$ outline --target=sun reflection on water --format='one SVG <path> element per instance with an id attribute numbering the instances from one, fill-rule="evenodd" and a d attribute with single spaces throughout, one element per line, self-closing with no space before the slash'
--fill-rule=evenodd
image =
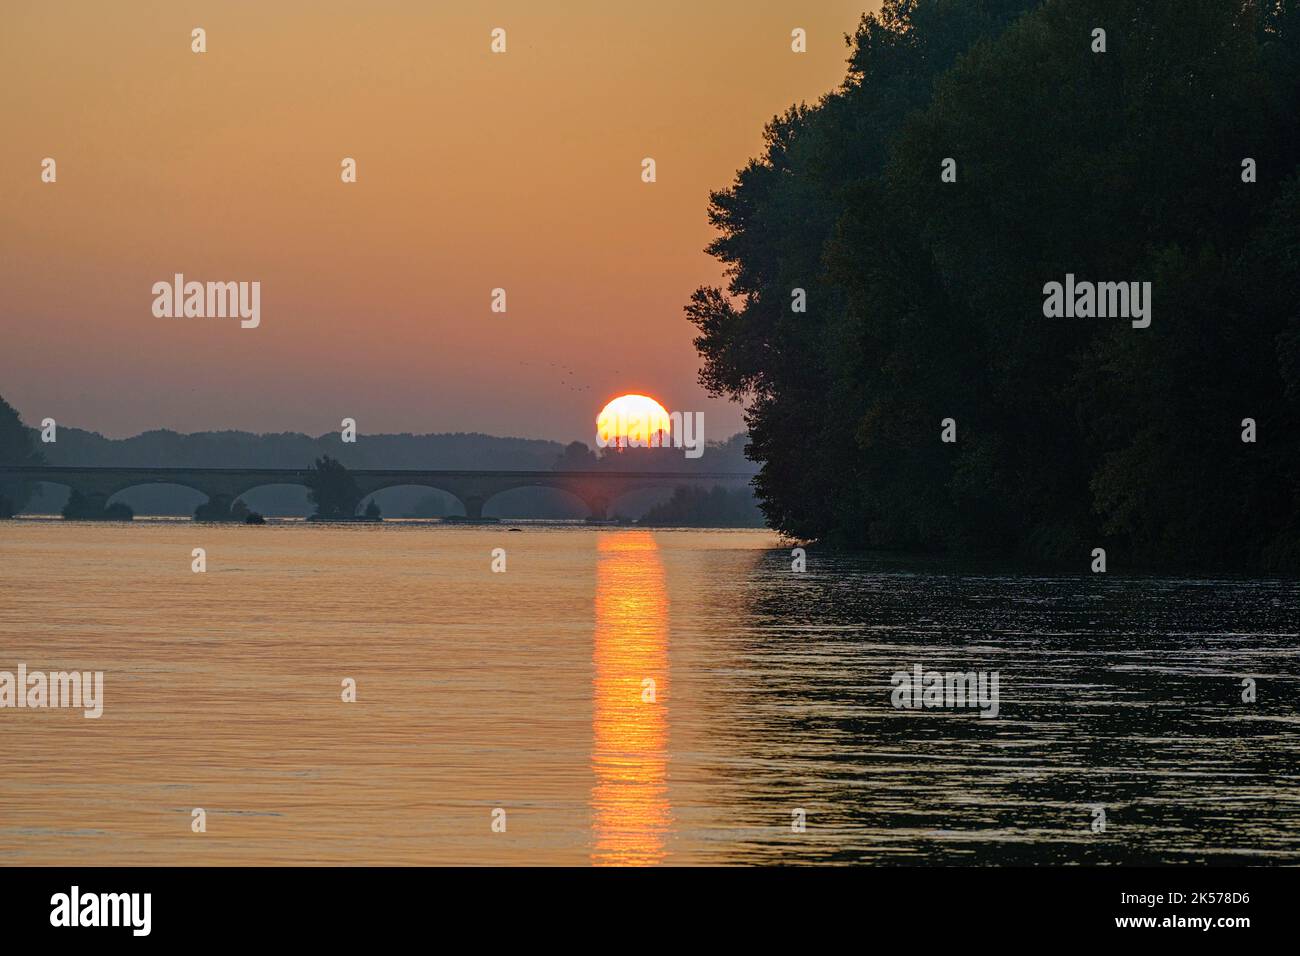
<path id="1" fill-rule="evenodd" d="M 595 777 L 591 798 L 593 825 L 592 863 L 611 865 L 643 865 L 661 862 L 665 858 L 664 837 L 672 821 L 667 789 L 668 703 L 667 602 L 665 575 L 655 538 L 648 531 L 627 531 L 599 535 L 595 606 L 592 769 Z"/>

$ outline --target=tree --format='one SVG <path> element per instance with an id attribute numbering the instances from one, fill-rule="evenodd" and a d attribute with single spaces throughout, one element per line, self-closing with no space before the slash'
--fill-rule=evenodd
<path id="1" fill-rule="evenodd" d="M 729 489 L 716 485 L 709 489 L 698 486 L 677 486 L 669 500 L 650 508 L 638 523 L 645 526 L 676 527 L 762 527 L 762 516 L 755 504 L 752 493 L 747 489 Z"/>
<path id="2" fill-rule="evenodd" d="M 362 496 L 353 477 L 344 465 L 326 454 L 314 461 L 304 482 L 308 488 L 309 499 L 316 507 L 316 515 L 323 517 L 350 517 L 354 515 L 358 504 Z"/>
<path id="3" fill-rule="evenodd" d="M 842 543 L 1070 560 L 1100 540 L 1115 541 L 1134 563 L 1272 567 L 1300 565 L 1300 318 L 1299 202 L 1300 18 L 1295 0 L 1225 3 L 1220 0 L 887 1 L 879 17 L 867 16 L 854 37 L 846 83 L 812 107 L 794 107 L 768 125 L 765 152 L 711 200 L 710 218 L 721 234 L 708 249 L 729 268 L 728 288 L 698 290 L 688 305 L 706 389 L 745 403 L 761 505 L 772 526 L 795 537 Z M 1138 330 L 1122 319 L 1053 319 L 1043 316 L 1043 285 L 1069 273 L 1090 281 L 1150 281 L 1154 303 L 1151 327 Z M 1242 443 L 1241 419 L 1256 418 L 1268 441 Z M 1088 38 L 1101 22 L 1108 28 L 1108 52 L 1093 53 Z M 940 421 L 956 420 L 958 441 L 940 442 Z M 1244 155 L 1268 174 L 1242 182 Z M 956 182 L 940 179 L 942 161 L 956 158 Z M 791 309 L 795 288 L 806 292 L 807 312 Z"/>
<path id="4" fill-rule="evenodd" d="M 227 521 L 234 522 L 246 522 L 252 513 L 242 499 L 232 499 L 231 495 L 219 494 L 214 496 L 208 501 L 197 506 L 194 513 L 194 520 L 221 522 Z"/>
<path id="5" fill-rule="evenodd" d="M 994 35 L 1037 0 L 886 0 L 879 16 L 865 14 L 853 39 L 846 83 L 813 106 L 792 107 L 765 128 L 765 154 L 739 171 L 731 188 L 712 193 L 708 219 L 721 233 L 707 249 L 729 269 L 728 289 L 699 288 L 685 310 L 700 334 L 694 341 L 704 360 L 699 379 L 708 391 L 746 403 L 750 458 L 763 464 L 755 483 L 764 513 L 773 527 L 798 538 L 836 538 L 855 545 L 880 537 L 900 522 L 861 498 L 867 491 L 856 427 L 866 414 L 872 375 L 869 350 L 882 359 L 889 342 L 873 339 L 883 331 L 856 327 L 847 313 L 844 286 L 827 273 L 824 255 L 848 206 L 865 209 L 878 204 L 881 179 L 892 143 L 907 115 L 927 103 L 934 78 L 977 40 Z M 795 290 L 802 290 L 806 311 L 794 311 Z"/>
<path id="6" fill-rule="evenodd" d="M 38 450 L 31 430 L 24 426 L 17 411 L 0 396 L 0 464 L 26 466 L 41 464 L 44 459 Z M 0 518 L 10 518 L 26 505 L 34 490 L 34 484 L 30 482 L 11 482 L 0 482 Z"/>
<path id="7" fill-rule="evenodd" d="M 557 458 L 554 464 L 554 470 L 590 470 L 595 468 L 598 460 L 596 455 L 584 442 L 574 441 L 568 444 Z"/>
<path id="8" fill-rule="evenodd" d="M 108 506 L 104 495 L 96 493 L 85 495 L 74 489 L 71 493 L 62 511 L 62 518 L 69 520 L 91 520 L 95 521 L 108 520 L 128 521 L 133 520 L 133 511 L 126 503 L 118 502 Z"/>

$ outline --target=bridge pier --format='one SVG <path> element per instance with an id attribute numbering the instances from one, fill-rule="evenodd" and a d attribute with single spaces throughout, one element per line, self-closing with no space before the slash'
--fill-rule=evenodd
<path id="1" fill-rule="evenodd" d="M 478 520 L 482 519 L 483 508 L 485 503 L 485 498 L 481 496 L 467 496 L 461 499 L 466 512 L 466 517 L 472 520 Z"/>

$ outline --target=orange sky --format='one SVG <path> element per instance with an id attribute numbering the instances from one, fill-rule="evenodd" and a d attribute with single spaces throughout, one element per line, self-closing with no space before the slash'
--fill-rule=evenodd
<path id="1" fill-rule="evenodd" d="M 794 101 L 815 99 L 844 78 L 844 35 L 876 0 L 526 0 L 115 2 L 9 4 L 0 14 L 0 391 L 32 424 L 45 417 L 119 436 L 151 428 L 330 431 L 352 416 L 362 431 L 470 431 L 593 442 L 595 416 L 607 399 L 626 390 L 654 395 L 671 410 L 704 411 L 707 439 L 725 438 L 743 425 L 737 405 L 708 399 L 695 383 L 698 364 L 682 307 L 697 284 L 719 282 L 720 266 L 701 251 L 713 234 L 706 220 L 707 197 L 761 148 L 762 124 Z M 188 279 L 261 281 L 261 326 L 245 330 L 232 320 L 154 318 L 151 287 L 178 272 Z M 790 52 L 790 30 L 808 30 L 808 54 Z M 489 31 L 507 29 L 508 53 L 491 54 Z M 340 160 L 357 159 L 358 183 L 340 183 Z M 508 313 L 488 310 L 493 287 L 507 289 Z M 209 52 L 191 53 L 190 30 L 205 27 Z M 640 161 L 654 156 L 659 181 L 641 183 Z M 58 183 L 40 182 L 40 162 L 56 158 Z"/>

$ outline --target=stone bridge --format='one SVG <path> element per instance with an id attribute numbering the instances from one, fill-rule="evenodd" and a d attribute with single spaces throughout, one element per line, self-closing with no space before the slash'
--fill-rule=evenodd
<path id="1" fill-rule="evenodd" d="M 452 495 L 462 503 L 469 518 L 481 518 L 485 503 L 501 492 L 528 487 L 556 488 L 569 493 L 583 501 L 594 519 L 604 519 L 611 502 L 625 493 L 641 489 L 700 484 L 738 486 L 748 484 L 752 476 L 745 473 L 596 471 L 416 470 L 348 470 L 360 492 L 357 505 L 368 496 L 386 488 L 408 485 L 429 487 Z M 86 495 L 101 495 L 104 500 L 128 488 L 152 484 L 171 484 L 191 488 L 211 498 L 224 495 L 233 501 L 249 491 L 262 486 L 282 484 L 305 486 L 310 469 L 278 469 L 142 467 L 0 466 L 0 480 L 59 484 Z"/>

